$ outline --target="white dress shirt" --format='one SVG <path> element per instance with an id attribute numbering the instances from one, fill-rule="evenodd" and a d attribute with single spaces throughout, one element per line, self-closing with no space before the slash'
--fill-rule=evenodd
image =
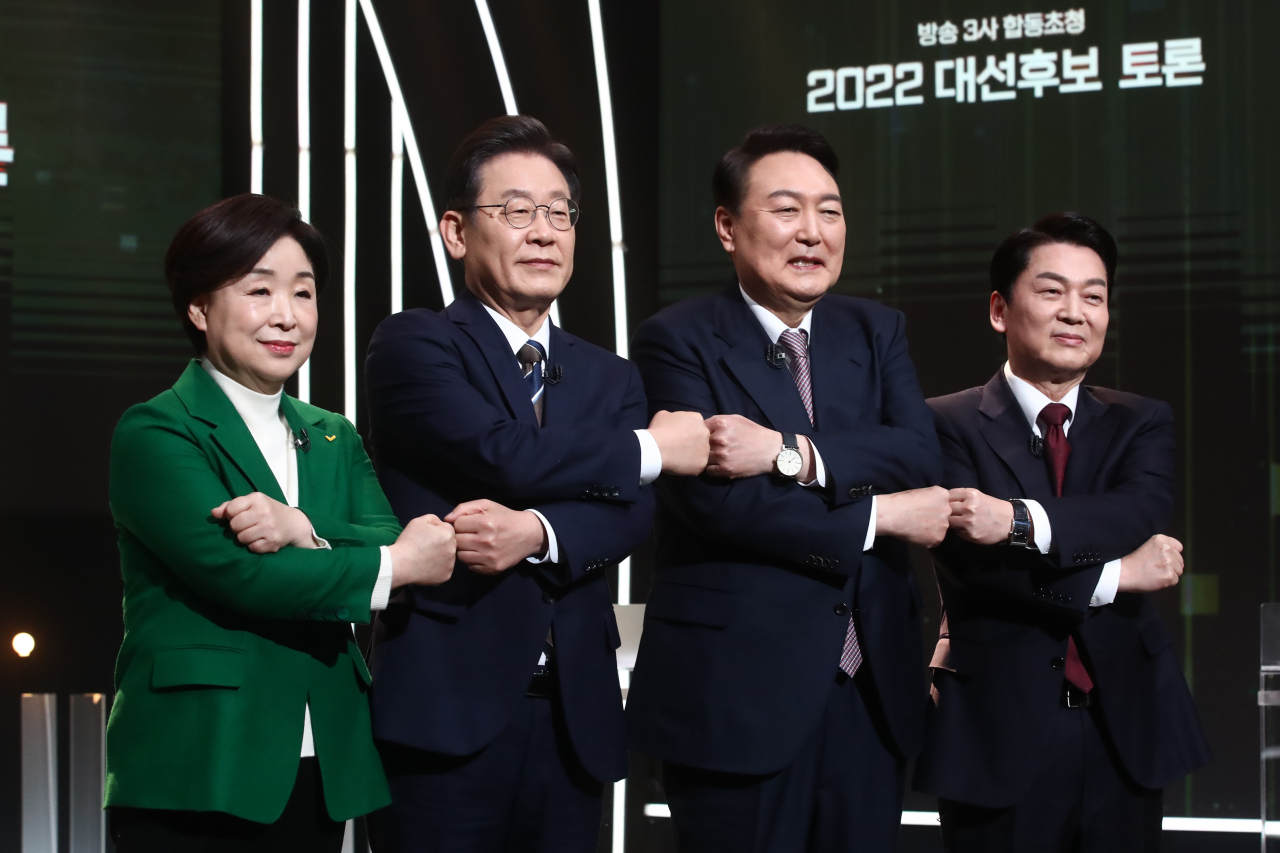
<path id="1" fill-rule="evenodd" d="M 506 339 L 519 365 L 518 351 L 531 339 L 542 346 L 547 363 L 552 358 L 550 340 L 550 322 L 545 319 L 537 331 L 531 336 L 513 322 L 500 314 L 482 301 L 481 306 L 489 313 Z M 662 466 L 661 453 L 656 441 L 646 429 L 634 430 L 640 445 L 641 455 L 639 475 L 639 485 L 649 485 L 661 474 Z M 559 562 L 558 544 L 554 530 L 545 516 L 536 510 L 529 509 L 542 523 L 548 542 L 547 552 L 540 556 L 532 556 L 526 559 L 535 564 Z"/>
<path id="2" fill-rule="evenodd" d="M 1013 373 L 1007 361 L 1003 369 L 1011 390 L 1035 435 L 1043 438 L 1044 431 L 1038 417 L 1043 409 L 1053 401 L 1036 388 Z M 1032 519 L 1035 548 L 1043 554 L 1049 554 L 1054 547 L 1051 524 L 1046 512 L 1038 501 L 1023 499 Z M 1107 562 L 1090 601 L 1090 607 L 1101 607 L 1113 602 L 1117 593 L 1120 576 L 1121 561 L 1117 559 Z M 1059 402 L 1070 410 L 1071 415 L 1063 424 L 1064 435 L 1068 434 L 1076 411 L 1080 386 L 1077 384 L 1069 390 Z"/>
<path id="3" fill-rule="evenodd" d="M 228 398 L 241 417 L 271 470 L 290 507 L 297 507 L 299 488 L 297 460 L 294 439 L 280 406 L 283 390 L 271 395 L 253 391 L 221 373 L 206 357 L 201 360 L 202 366 Z M 386 608 L 391 589 L 392 571 L 390 550 L 381 545 L 379 574 L 371 596 L 371 610 L 382 610 Z M 301 757 L 315 756 L 308 704 L 304 710 L 304 725 Z M 311 548 L 330 549 L 330 544 L 316 535 L 313 528 Z"/>
<path id="4" fill-rule="evenodd" d="M 783 331 L 790 329 L 805 331 L 808 340 L 812 341 L 811 323 L 812 311 L 806 312 L 798 326 L 793 329 L 770 311 L 753 300 L 739 282 L 740 292 L 744 300 L 772 343 L 776 345 Z M 812 438 L 806 435 L 813 453 L 814 469 L 814 479 L 800 485 L 811 488 L 824 488 L 826 484 L 826 470 L 818 449 Z M 869 550 L 873 547 L 876 533 L 876 498 L 873 494 L 870 513 L 870 520 L 864 543 L 864 551 Z"/>

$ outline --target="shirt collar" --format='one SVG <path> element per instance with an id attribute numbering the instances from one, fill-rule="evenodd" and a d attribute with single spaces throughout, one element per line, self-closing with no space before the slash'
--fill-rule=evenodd
<path id="1" fill-rule="evenodd" d="M 539 329 L 531 336 L 510 320 L 500 314 L 483 301 L 478 300 L 487 313 L 492 317 L 507 340 L 513 353 L 517 353 L 529 340 L 533 340 L 542 345 L 544 351 L 550 358 L 550 331 L 551 323 L 545 318 Z"/>
<path id="2" fill-rule="evenodd" d="M 1043 431 L 1038 422 L 1039 416 L 1044 407 L 1054 402 L 1031 384 L 1016 376 L 1007 360 L 1003 368 L 1004 374 L 1021 410 L 1037 435 L 1043 436 Z M 1072 416 L 1063 425 L 1064 435 L 1068 432 L 1074 419 L 1078 398 L 1080 383 L 1076 383 L 1064 396 L 1060 403 L 1068 407 Z"/>
<path id="3" fill-rule="evenodd" d="M 791 328 L 774 314 L 751 298 L 739 282 L 739 288 L 741 295 L 753 314 L 766 332 L 772 343 L 776 344 L 782 332 Z M 810 341 L 812 336 L 811 329 L 812 310 L 805 313 L 797 329 L 805 332 Z"/>
<path id="4" fill-rule="evenodd" d="M 274 394 L 263 394 L 246 387 L 220 372 L 206 356 L 201 359 L 201 365 L 228 398 L 241 416 L 247 422 L 266 422 L 273 418 L 279 419 L 283 388 Z"/>

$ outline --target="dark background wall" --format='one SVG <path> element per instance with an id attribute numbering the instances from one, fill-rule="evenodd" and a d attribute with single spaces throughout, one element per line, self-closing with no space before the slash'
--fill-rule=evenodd
<path id="1" fill-rule="evenodd" d="M 731 270 L 712 233 L 708 175 L 718 155 L 761 122 L 803 121 L 827 133 L 840 152 L 851 238 L 839 290 L 878 298 L 906 312 L 921 383 L 931 395 L 981 383 L 1001 364 L 1001 346 L 985 321 L 985 261 L 1001 236 L 1052 209 L 1076 208 L 1100 218 L 1120 239 L 1122 261 L 1106 355 L 1089 380 L 1170 400 L 1179 416 L 1183 503 L 1169 532 L 1187 542 L 1189 582 L 1156 598 L 1177 637 L 1214 748 L 1216 763 L 1167 795 L 1167 815 L 1257 816 L 1254 709 L 1257 603 L 1275 598 L 1275 461 L 1276 171 L 1275 54 L 1266 41 L 1280 13 L 1260 0 L 1140 0 L 1083 2 L 1088 28 L 1073 40 L 921 47 L 915 25 L 965 18 L 965 4 L 940 0 L 807 3 L 666 2 L 602 4 L 620 168 L 630 327 L 669 302 L 726 284 Z M 108 692 L 120 630 L 120 580 L 106 487 L 110 434 L 123 409 L 168 387 L 190 356 L 164 289 L 160 265 L 171 234 L 194 210 L 249 188 L 249 0 L 179 4 L 0 0 L 0 87 L 16 157 L 0 195 L 0 400 L 0 529 L 10 544 L 0 562 L 0 849 L 18 848 L 18 692 Z M 357 31 L 357 233 L 355 282 L 343 280 L 342 1 L 314 0 L 311 9 L 312 220 L 330 240 L 333 277 L 322 294 L 320 335 L 312 364 L 312 400 L 327 409 L 343 409 L 343 291 L 355 286 L 358 353 L 389 309 L 391 101 L 368 24 L 360 15 Z M 602 346 L 613 348 L 611 267 L 603 147 L 586 1 L 490 0 L 520 110 L 539 117 L 578 154 L 584 186 L 574 279 L 559 304 L 564 328 Z M 447 159 L 467 131 L 505 109 L 474 3 L 375 1 L 437 205 Z M 1099 46 L 1105 91 L 960 105 L 933 97 L 933 61 L 994 53 Z M 296 2 L 269 0 L 264 5 L 264 192 L 288 200 L 297 199 Z M 810 70 L 922 61 L 923 105 L 808 113 Z M 1121 43 L 1202 36 L 1207 69 L 1201 88 L 1118 90 Z M 403 204 L 404 305 L 440 308 L 440 287 L 416 190 L 406 161 Z M 635 757 L 628 799 L 630 850 L 671 850 L 668 822 L 642 817 L 643 804 L 663 801 L 651 762 Z M 633 558 L 633 599 L 643 602 L 650 579 L 647 547 Z M 37 653 L 21 661 L 7 647 L 18 630 L 37 637 Z M 903 849 L 936 849 L 936 829 L 907 830 Z M 916 560 L 922 590 L 934 589 L 926 554 Z M 1042 8 L 1013 0 L 999 14 Z M 912 797 L 908 808 L 933 809 L 928 799 Z M 461 288 L 461 267 L 450 262 L 453 287 Z"/>

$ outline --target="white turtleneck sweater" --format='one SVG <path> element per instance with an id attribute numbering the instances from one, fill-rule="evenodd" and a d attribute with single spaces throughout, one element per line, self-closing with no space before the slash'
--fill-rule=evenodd
<path id="1" fill-rule="evenodd" d="M 251 390 L 218 371 L 207 357 L 201 360 L 202 366 L 228 398 L 241 417 L 271 470 L 290 507 L 298 507 L 299 484 L 296 449 L 291 431 L 280 406 L 283 390 L 270 395 Z M 378 578 L 373 589 L 370 608 L 375 611 L 386 609 L 391 589 L 391 556 L 388 548 L 382 545 Z M 301 757 L 315 756 L 315 752 L 308 704 L 304 710 L 304 724 Z M 330 544 L 316 535 L 313 528 L 311 548 L 330 549 Z"/>

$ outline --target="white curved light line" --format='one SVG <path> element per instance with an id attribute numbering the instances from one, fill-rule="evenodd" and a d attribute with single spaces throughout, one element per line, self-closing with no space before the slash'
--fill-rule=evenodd
<path id="1" fill-rule="evenodd" d="M 487 0 L 476 0 L 477 9 L 486 38 L 503 98 L 505 111 L 509 115 L 520 115 L 516 102 L 508 71 L 488 5 Z M 549 314 L 554 325 L 560 326 L 558 302 L 553 301 Z"/>
<path id="2" fill-rule="evenodd" d="M 476 0 L 476 4 L 479 15 L 493 61 L 504 103 L 504 107 L 508 115 L 517 115 L 518 111 L 508 71 L 490 12 L 487 0 Z"/>
<path id="3" fill-rule="evenodd" d="M 623 232 L 615 133 L 601 12 L 599 0 L 588 0 L 590 23 L 599 97 L 604 152 L 613 273 L 613 284 L 615 351 L 621 357 L 628 358 L 628 336 Z"/>
<path id="4" fill-rule="evenodd" d="M 620 194 L 612 105 L 605 48 L 602 18 L 599 0 L 588 0 L 588 6 L 602 127 L 602 139 L 604 151 L 613 279 L 615 351 L 622 359 L 628 356 L 625 266 Z M 620 562 L 618 570 L 618 604 L 631 604 L 631 565 L 628 557 Z M 615 843 L 615 851 L 622 848 Z"/>
<path id="5" fill-rule="evenodd" d="M 446 306 L 453 301 L 454 296 L 438 221 L 427 184 L 425 171 L 413 127 L 404 104 L 403 94 L 375 11 L 370 0 L 358 0 L 369 29 L 392 100 L 392 109 L 399 111 L 405 149 L 426 223 L 443 301 Z"/>
<path id="6" fill-rule="evenodd" d="M 356 295 L 356 110 L 356 0 L 346 0 L 344 31 L 344 163 L 345 169 L 343 278 L 344 406 L 343 413 L 353 425 L 356 421 L 357 412 Z"/>
<path id="7" fill-rule="evenodd" d="M 400 111 L 392 109 L 391 114 L 392 155 L 391 160 L 390 264 L 390 310 L 392 314 L 403 311 L 403 255 L 402 251 L 403 229 L 403 214 L 404 140 L 400 122 Z"/>
<path id="8" fill-rule="evenodd" d="M 250 7 L 250 87 L 249 98 L 250 118 L 251 157 L 250 193 L 262 193 L 263 182 L 262 75 L 263 51 L 263 7 L 262 0 L 251 0 Z"/>
<path id="9" fill-rule="evenodd" d="M 298 134 L 298 209 L 303 221 L 311 222 L 311 174 L 309 72 L 310 0 L 298 0 L 297 86 Z M 311 366 L 309 358 L 299 369 L 297 396 L 303 402 L 310 402 L 311 380 Z"/>

